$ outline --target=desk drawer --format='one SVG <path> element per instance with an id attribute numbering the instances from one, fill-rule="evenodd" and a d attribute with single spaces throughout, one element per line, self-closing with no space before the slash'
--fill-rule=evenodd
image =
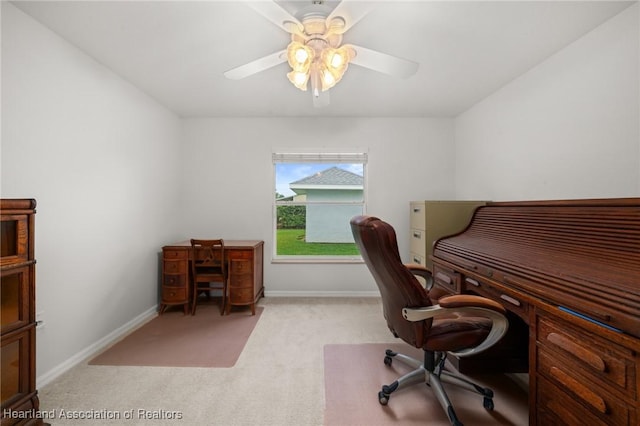
<path id="1" fill-rule="evenodd" d="M 252 275 L 248 275 L 232 275 L 228 285 L 232 288 L 248 288 L 253 289 L 253 279 Z"/>
<path id="2" fill-rule="evenodd" d="M 253 271 L 253 264 L 251 260 L 243 259 L 230 259 L 230 273 L 232 277 L 243 275 L 252 275 Z"/>
<path id="3" fill-rule="evenodd" d="M 167 249 L 163 250 L 163 258 L 166 259 L 172 260 L 179 259 L 188 259 L 189 251 L 190 250 L 185 250 Z"/>
<path id="4" fill-rule="evenodd" d="M 557 403 L 567 412 L 566 417 L 580 420 L 576 425 L 595 425 L 599 424 L 620 425 L 629 425 L 631 413 L 628 406 L 618 397 L 604 389 L 598 382 L 588 381 L 575 370 L 574 365 L 563 363 L 561 359 L 553 357 L 550 353 L 538 352 L 538 372 L 546 378 L 548 382 L 539 379 L 536 396 L 538 401 L 538 405 L 547 406 L 558 408 Z M 538 412 L 544 411 L 538 407 Z"/>
<path id="5" fill-rule="evenodd" d="M 182 288 L 178 287 L 162 287 L 162 299 L 163 303 L 180 303 L 188 300 L 187 297 L 187 289 L 183 287 Z"/>
<path id="6" fill-rule="evenodd" d="M 230 303 L 233 304 L 249 304 L 253 303 L 254 299 L 254 294 L 253 287 L 244 287 L 240 288 L 234 287 L 230 287 L 229 293 Z"/>
<path id="7" fill-rule="evenodd" d="M 472 292 L 500 302 L 507 309 L 513 312 L 522 318 L 526 322 L 528 322 L 529 305 L 515 292 L 510 291 L 498 288 L 484 281 L 469 277 L 465 277 L 464 280 L 463 292 Z"/>
<path id="8" fill-rule="evenodd" d="M 625 425 L 629 426 L 633 425 L 630 418 L 630 414 L 627 408 L 623 406 L 618 406 L 614 407 L 615 413 L 603 414 L 598 415 L 586 410 L 575 397 L 564 392 L 550 382 L 543 378 L 539 378 L 537 384 L 537 392 L 536 396 L 538 417 L 536 423 L 541 426 L 553 425 L 574 426 L 596 426 L 617 425 L 621 426 Z"/>
<path id="9" fill-rule="evenodd" d="M 186 283 L 187 279 L 186 275 L 179 275 L 165 274 L 163 277 L 163 284 L 164 286 L 175 287 L 185 287 L 186 289 Z"/>
<path id="10" fill-rule="evenodd" d="M 163 272 L 169 274 L 186 274 L 188 270 L 188 261 L 184 260 L 164 260 L 163 263 Z"/>
<path id="11" fill-rule="evenodd" d="M 614 343 L 595 335 L 580 330 L 563 321 L 545 317 L 538 317 L 537 348 L 538 356 L 545 359 L 561 359 L 566 361 L 568 371 L 577 377 L 581 377 L 599 384 L 595 389 L 601 389 L 605 386 L 609 386 L 611 390 L 627 396 L 635 400 L 637 396 L 635 362 L 631 351 Z"/>
<path id="12" fill-rule="evenodd" d="M 461 278 L 460 274 L 456 271 L 445 268 L 439 265 L 434 265 L 433 272 L 434 284 L 454 294 L 460 294 L 461 285 L 460 287 Z"/>

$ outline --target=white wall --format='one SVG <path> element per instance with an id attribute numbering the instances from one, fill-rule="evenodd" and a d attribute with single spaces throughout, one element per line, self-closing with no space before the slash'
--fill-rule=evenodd
<path id="1" fill-rule="evenodd" d="M 271 157 L 273 151 L 290 149 L 365 150 L 369 153 L 368 173 L 368 213 L 379 216 L 396 226 L 401 253 L 408 257 L 409 201 L 415 199 L 441 198 L 452 199 L 454 194 L 453 174 L 454 152 L 452 119 L 398 118 L 221 118 L 185 120 L 185 185 L 181 202 L 186 220 L 182 229 L 185 239 L 192 236 L 261 239 L 265 241 L 265 285 L 267 294 L 321 294 L 378 291 L 364 265 L 271 264 L 271 255 L 273 248 L 272 203 L 275 190 Z"/>
<path id="2" fill-rule="evenodd" d="M 37 202 L 35 253 L 37 261 L 37 311 L 44 311 L 45 327 L 37 331 L 37 376 L 48 373 L 109 333 L 157 304 L 158 248 L 176 237 L 177 222 L 178 172 L 181 162 L 181 122 L 178 117 L 8 3 L 2 1 L 2 123 L 1 194 L 3 198 L 35 198 Z"/>
<path id="3" fill-rule="evenodd" d="M 476 105 L 455 119 L 456 161 L 457 197 L 500 200 L 586 198 L 640 196 L 640 48 L 639 5 L 635 4 Z"/>
<path id="4" fill-rule="evenodd" d="M 382 217 L 397 227 L 401 254 L 408 254 L 408 201 L 424 199 L 519 199 L 636 196 L 640 193 L 638 5 L 629 9 L 455 119 L 405 118 L 226 118 L 180 119 L 123 80 L 6 2 L 2 2 L 2 197 L 34 197 L 39 202 L 36 219 L 37 309 L 44 312 L 45 328 L 38 331 L 38 376 L 50 374 L 132 319 L 153 310 L 157 297 L 157 253 L 162 245 L 195 235 L 266 240 L 265 279 L 267 294 L 343 294 L 376 291 L 363 264 L 324 265 L 271 264 L 273 179 L 270 153 L 275 149 L 368 149 L 368 213 Z"/>

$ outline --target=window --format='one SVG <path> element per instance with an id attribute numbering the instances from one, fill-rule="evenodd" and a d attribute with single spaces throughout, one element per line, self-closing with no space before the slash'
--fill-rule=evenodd
<path id="1" fill-rule="evenodd" d="M 367 153 L 273 153 L 275 184 L 274 211 L 274 248 L 273 259 L 277 261 L 353 261 L 361 259 L 353 238 L 349 224 L 351 217 L 365 213 L 366 176 Z"/>

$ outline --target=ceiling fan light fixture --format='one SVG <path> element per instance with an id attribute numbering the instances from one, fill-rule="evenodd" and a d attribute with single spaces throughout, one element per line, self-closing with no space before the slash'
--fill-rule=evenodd
<path id="1" fill-rule="evenodd" d="M 301 43 L 296 41 L 292 41 L 287 48 L 287 59 L 289 64 L 294 71 L 301 72 L 308 72 L 309 68 L 314 57 L 314 51 L 309 47 Z"/>
<path id="2" fill-rule="evenodd" d="M 292 71 L 287 74 L 287 76 L 290 82 L 297 88 L 306 92 L 307 88 L 307 83 L 309 79 L 309 72 Z"/>
<path id="3" fill-rule="evenodd" d="M 332 72 L 326 67 L 322 66 L 320 70 L 321 80 L 322 91 L 328 90 L 334 86 L 338 81 Z"/>
<path id="4" fill-rule="evenodd" d="M 328 47 L 323 50 L 321 56 L 322 61 L 334 74 L 337 73 L 343 74 L 346 69 L 349 63 L 353 56 L 350 48 L 346 46 L 343 46 L 339 48 L 334 48 Z"/>

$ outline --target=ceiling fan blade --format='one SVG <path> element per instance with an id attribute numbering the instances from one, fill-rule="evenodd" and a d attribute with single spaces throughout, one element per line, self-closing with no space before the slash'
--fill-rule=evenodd
<path id="1" fill-rule="evenodd" d="M 296 18 L 276 3 L 273 1 L 266 1 L 255 1 L 247 2 L 247 5 L 276 25 L 290 33 L 300 34 L 303 32 L 304 28 L 301 22 Z"/>
<path id="2" fill-rule="evenodd" d="M 409 77 L 417 72 L 419 65 L 417 62 L 411 61 L 359 46 L 352 45 L 348 45 L 356 51 L 355 57 L 351 59 L 350 63 L 393 76 L 403 78 Z"/>
<path id="3" fill-rule="evenodd" d="M 318 91 L 317 95 L 313 90 L 312 92 L 313 104 L 315 108 L 320 108 L 328 106 L 330 102 L 330 97 L 328 89 L 327 91 Z"/>
<path id="4" fill-rule="evenodd" d="M 356 1 L 342 0 L 329 15 L 326 20 L 328 26 L 331 27 L 330 22 L 336 18 L 342 18 L 345 23 L 345 27 L 332 27 L 332 32 L 334 33 L 341 34 L 345 32 L 358 22 L 373 9 L 371 2 Z"/>
<path id="5" fill-rule="evenodd" d="M 241 79 L 265 70 L 271 68 L 284 62 L 286 62 L 286 50 L 282 50 L 240 66 L 224 72 L 225 77 L 235 80 Z"/>

